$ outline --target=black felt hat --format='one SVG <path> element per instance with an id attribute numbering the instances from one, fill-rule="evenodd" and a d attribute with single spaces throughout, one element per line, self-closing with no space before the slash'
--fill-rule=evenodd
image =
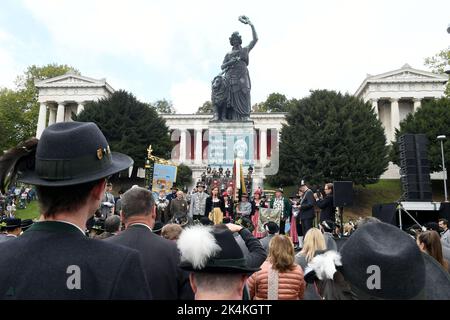
<path id="1" fill-rule="evenodd" d="M 3 224 L 3 230 L 13 230 L 17 228 L 21 227 L 22 221 L 21 219 L 17 218 L 5 218 Z"/>
<path id="2" fill-rule="evenodd" d="M 346 280 L 351 284 L 352 290 L 361 299 L 398 299 L 402 300 L 417 299 L 450 299 L 450 276 L 438 263 L 434 263 L 426 254 L 421 253 L 415 241 L 407 234 L 394 226 L 380 222 L 365 224 L 356 230 L 340 250 L 342 258 L 342 272 Z M 371 276 L 375 274 L 376 270 L 379 270 L 380 284 L 379 288 L 368 285 Z"/>
<path id="3" fill-rule="evenodd" d="M 35 161 L 35 167 L 21 172 L 19 172 L 19 180 L 28 184 L 46 186 L 65 186 L 81 184 L 101 179 L 126 169 L 133 165 L 133 161 L 129 156 L 119 153 L 111 152 L 107 140 L 96 124 L 89 122 L 64 122 L 53 124 L 44 130 L 37 146 Z"/>
<path id="4" fill-rule="evenodd" d="M 264 226 L 265 230 L 267 230 L 269 234 L 274 234 L 278 232 L 279 232 L 279 228 L 278 224 L 272 221 L 268 221 Z"/>
<path id="5" fill-rule="evenodd" d="M 24 232 L 26 230 L 34 223 L 32 219 L 25 219 L 21 221 L 21 227 Z"/>
<path id="6" fill-rule="evenodd" d="M 248 267 L 243 253 L 230 230 L 226 229 L 222 229 L 199 225 L 197 225 L 184 230 L 176 244 L 181 252 L 181 262 L 180 267 L 185 270 L 190 272 L 215 273 L 251 274 L 261 269 Z"/>

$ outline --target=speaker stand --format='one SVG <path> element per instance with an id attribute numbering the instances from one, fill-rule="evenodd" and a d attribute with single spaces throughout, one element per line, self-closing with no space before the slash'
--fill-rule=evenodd
<path id="1" fill-rule="evenodd" d="M 423 227 L 409 212 L 405 209 L 401 203 L 399 203 L 397 207 L 398 211 L 399 227 L 402 231 L 403 230 L 402 219 L 402 211 L 404 211 L 416 224 L 420 226 L 420 228 L 424 228 Z"/>

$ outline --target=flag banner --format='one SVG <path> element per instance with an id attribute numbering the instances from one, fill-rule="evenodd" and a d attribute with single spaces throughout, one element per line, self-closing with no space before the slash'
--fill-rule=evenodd
<path id="1" fill-rule="evenodd" d="M 157 193 L 163 190 L 167 193 L 169 193 L 173 185 L 176 180 L 177 172 L 177 166 L 160 164 L 156 163 L 155 162 L 153 170 L 152 192 Z"/>
<path id="2" fill-rule="evenodd" d="M 240 159 L 238 158 L 237 157 L 234 161 L 233 171 L 234 177 L 234 198 L 236 202 L 239 198 L 239 193 L 241 185 L 240 182 Z"/>
<path id="3" fill-rule="evenodd" d="M 247 193 L 246 188 L 246 186 L 245 181 L 243 168 L 242 161 L 240 161 L 240 186 L 242 193 Z"/>

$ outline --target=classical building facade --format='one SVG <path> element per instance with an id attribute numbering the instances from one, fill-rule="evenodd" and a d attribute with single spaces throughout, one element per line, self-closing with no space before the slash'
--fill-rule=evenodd
<path id="1" fill-rule="evenodd" d="M 372 103 L 373 108 L 384 126 L 387 144 L 394 139 L 395 129 L 399 127 L 399 123 L 410 113 L 419 109 L 425 100 L 442 97 L 448 76 L 415 69 L 406 64 L 402 68 L 374 76 L 368 75 L 356 91 L 355 96 Z M 104 79 L 98 80 L 70 73 L 65 75 L 37 82 L 36 86 L 39 92 L 40 109 L 36 135 L 39 139 L 42 132 L 47 126 L 57 122 L 72 120 L 72 114 L 77 114 L 82 111 L 85 103 L 108 97 L 115 91 Z M 171 133 L 172 139 L 177 144 L 172 154 L 172 158 L 189 166 L 193 171 L 193 178 L 195 182 L 207 167 L 208 130 L 211 126 L 211 115 L 183 114 L 162 114 Z M 254 131 L 254 149 L 253 158 L 255 162 L 255 175 L 256 179 L 254 187 L 261 186 L 264 178 L 263 168 L 270 164 L 273 151 L 278 147 L 280 131 L 285 120 L 285 113 L 251 113 Z M 391 164 L 382 178 L 399 178 L 398 167 Z"/>
<path id="2" fill-rule="evenodd" d="M 416 111 L 427 100 L 443 97 L 445 89 L 445 85 L 448 80 L 448 76 L 415 69 L 406 63 L 402 68 L 377 75 L 368 75 L 356 91 L 355 96 L 371 103 L 375 112 L 383 125 L 385 130 L 386 139 L 389 145 L 395 138 L 395 129 L 399 128 L 400 122 L 406 118 L 408 114 Z M 396 179 L 400 177 L 399 172 L 399 167 L 390 163 L 387 171 L 383 174 L 382 178 L 389 179 Z M 431 178 L 438 178 L 438 175 L 433 174 Z"/>
<path id="3" fill-rule="evenodd" d="M 79 75 L 72 73 L 68 73 L 64 75 L 36 82 L 35 85 L 39 93 L 38 100 L 40 104 L 38 123 L 37 126 L 36 137 L 39 138 L 46 127 L 56 122 L 61 122 L 72 121 L 72 114 L 77 114 L 81 112 L 87 102 L 94 101 L 108 97 L 114 92 L 113 88 L 103 79 L 98 80 Z"/>
<path id="4" fill-rule="evenodd" d="M 414 112 L 420 107 L 424 101 L 442 97 L 445 90 L 445 84 L 449 78 L 445 75 L 440 75 L 425 71 L 414 69 L 406 63 L 401 69 L 396 70 L 373 76 L 368 75 L 356 92 L 355 96 L 364 100 L 365 102 L 370 101 L 376 114 L 377 114 L 385 129 L 385 132 L 388 143 L 394 140 L 395 129 L 399 127 L 399 123 L 406 118 L 409 113 Z"/>

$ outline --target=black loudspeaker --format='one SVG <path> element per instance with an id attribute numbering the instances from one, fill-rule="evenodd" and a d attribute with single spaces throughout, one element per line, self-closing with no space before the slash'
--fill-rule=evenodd
<path id="1" fill-rule="evenodd" d="M 334 182 L 333 183 L 333 194 L 334 206 L 337 207 L 345 207 L 353 205 L 353 182 L 351 181 L 336 181 Z"/>
<path id="2" fill-rule="evenodd" d="M 391 203 L 387 204 L 378 204 L 373 206 L 372 209 L 372 216 L 378 219 L 383 222 L 391 224 L 396 225 L 396 216 L 395 216 L 397 212 L 396 209 L 396 203 Z"/>
<path id="3" fill-rule="evenodd" d="M 402 197 L 404 201 L 432 201 L 432 195 L 429 164 L 427 156 L 427 149 L 428 141 L 426 135 L 422 134 L 403 134 L 399 139 L 400 162 L 401 172 L 401 180 L 403 191 L 403 195 Z"/>
<path id="4" fill-rule="evenodd" d="M 450 221 L 450 203 L 448 202 L 442 202 L 440 207 L 439 214 L 439 218 L 444 218 Z"/>

